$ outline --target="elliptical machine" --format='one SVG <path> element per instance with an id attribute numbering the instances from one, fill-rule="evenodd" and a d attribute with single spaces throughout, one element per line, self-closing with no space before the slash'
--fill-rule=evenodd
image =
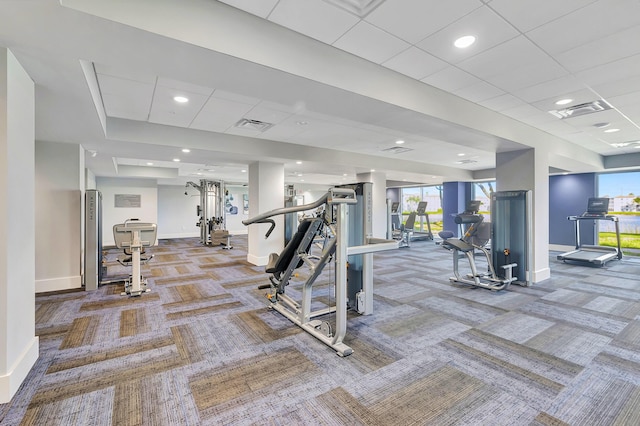
<path id="1" fill-rule="evenodd" d="M 508 262 L 500 267 L 503 276 L 497 276 L 489 251 L 485 247 L 491 238 L 491 224 L 484 221 L 484 216 L 476 213 L 463 212 L 455 216 L 455 223 L 467 227 L 462 237 L 444 239 L 441 246 L 453 252 L 453 267 L 454 277 L 449 278 L 451 283 L 458 283 L 485 288 L 495 291 L 504 289 L 519 278 L 513 276 L 513 269 L 518 264 Z M 487 273 L 479 273 L 477 269 L 474 256 L 476 250 L 482 251 L 487 261 L 488 267 Z M 464 277 L 460 276 L 458 261 L 460 257 L 459 253 L 463 253 L 469 261 L 471 272 Z M 510 254 L 509 249 L 503 249 L 504 259 L 509 259 Z"/>

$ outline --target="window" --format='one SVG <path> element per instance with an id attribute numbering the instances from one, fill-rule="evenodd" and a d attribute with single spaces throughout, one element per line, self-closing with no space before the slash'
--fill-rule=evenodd
<path id="1" fill-rule="evenodd" d="M 609 214 L 618 216 L 621 241 L 621 246 L 625 255 L 631 255 L 640 256 L 640 172 L 625 172 L 623 173 L 611 173 L 598 175 L 598 196 L 610 198 Z M 616 246 L 615 229 L 614 222 L 602 220 L 598 222 L 598 244 L 608 246 Z"/>
<path id="2" fill-rule="evenodd" d="M 427 222 L 427 216 L 418 217 L 414 228 L 417 231 L 427 232 L 430 224 L 432 233 L 434 233 L 442 230 L 442 186 L 427 186 L 406 188 L 402 188 L 401 194 L 402 222 L 404 223 L 408 214 L 417 210 L 418 203 L 425 200 L 427 204 L 425 212 L 428 214 L 429 225 Z"/>
<path id="3" fill-rule="evenodd" d="M 484 221 L 491 221 L 491 211 L 490 213 L 491 206 L 491 194 L 495 191 L 496 183 L 495 181 L 490 181 L 486 182 L 478 182 L 473 184 L 473 190 L 472 199 L 481 201 L 480 209 L 480 213 L 485 217 Z"/>

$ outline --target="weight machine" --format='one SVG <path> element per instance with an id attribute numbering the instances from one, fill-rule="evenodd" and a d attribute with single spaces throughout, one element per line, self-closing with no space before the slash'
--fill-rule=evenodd
<path id="1" fill-rule="evenodd" d="M 450 282 L 485 288 L 496 291 L 506 289 L 512 282 L 526 287 L 531 285 L 529 269 L 532 254 L 529 245 L 531 234 L 531 191 L 504 191 L 492 193 L 491 204 L 492 223 L 484 222 L 484 217 L 475 211 L 461 213 L 455 216 L 455 223 L 466 228 L 461 238 L 447 238 L 442 241 L 442 246 L 453 252 L 453 267 L 454 277 L 450 277 Z M 475 250 L 482 252 L 487 262 L 487 273 L 478 272 L 474 256 Z M 458 262 L 460 253 L 465 254 L 472 272 L 461 277 Z M 485 247 L 491 239 L 491 252 Z M 496 274 L 496 270 L 501 271 L 501 275 Z"/>
<path id="2" fill-rule="evenodd" d="M 157 225 L 154 223 L 146 223 L 138 222 L 138 219 L 128 219 L 122 224 L 117 224 L 113 226 L 113 231 L 116 247 L 124 250 L 124 255 L 118 256 L 118 262 L 124 266 L 132 266 L 132 273 L 129 278 L 125 280 L 125 290 L 121 295 L 140 296 L 142 293 L 151 291 L 147 287 L 147 281 L 141 274 L 140 268 L 141 264 L 146 263 L 153 258 L 153 255 L 145 255 L 144 247 L 149 247 L 156 243 L 157 231 Z"/>
<path id="3" fill-rule="evenodd" d="M 351 308 L 364 315 L 373 313 L 373 285 L 372 252 L 398 248 L 398 242 L 394 240 L 375 239 L 364 233 L 366 226 L 353 226 L 359 205 L 364 211 L 371 207 L 370 198 L 368 204 L 362 193 L 359 200 L 355 189 L 334 187 L 314 203 L 276 209 L 243 221 L 244 225 L 267 223 L 272 224 L 264 238 L 269 236 L 275 227 L 273 216 L 315 209 L 324 205 L 324 210 L 315 217 L 303 219 L 291 240 L 280 254 L 272 253 L 265 271 L 270 274 L 270 285 L 258 288 L 269 288 L 267 295 L 270 308 L 277 311 L 307 332 L 335 350 L 339 356 L 349 356 L 354 350 L 342 342 L 346 333 L 347 310 Z M 336 305 L 311 311 L 313 283 L 332 260 L 335 264 L 335 291 Z M 288 296 L 285 291 L 296 269 L 306 264 L 311 273 L 302 285 L 302 300 L 299 302 Z M 319 256 L 309 253 L 314 240 L 324 227 L 327 232 L 322 252 Z M 335 312 L 335 326 L 328 321 L 314 319 Z M 365 240 L 361 245 L 350 245 L 350 241 Z M 366 213 L 359 218 L 366 217 Z"/>
<path id="4" fill-rule="evenodd" d="M 186 183 L 186 187 L 192 186 L 198 190 L 200 194 L 200 203 L 197 207 L 196 215 L 200 217 L 196 224 L 200 229 L 200 240 L 203 245 L 223 245 L 223 249 L 232 249 L 229 232 L 226 229 L 226 221 L 225 196 L 229 194 L 225 189 L 225 185 L 223 181 L 213 181 L 201 179 L 199 184 L 190 181 Z"/>

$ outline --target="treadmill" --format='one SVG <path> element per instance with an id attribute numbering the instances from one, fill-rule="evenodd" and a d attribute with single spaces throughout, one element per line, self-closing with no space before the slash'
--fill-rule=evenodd
<path id="1" fill-rule="evenodd" d="M 604 266 L 607 261 L 614 259 L 622 259 L 622 253 L 620 244 L 619 222 L 617 217 L 608 214 L 609 198 L 589 198 L 588 202 L 587 211 L 578 216 L 568 216 L 567 219 L 575 223 L 575 236 L 576 246 L 574 250 L 556 256 L 558 260 L 586 263 L 598 266 Z M 580 222 L 587 221 L 597 221 L 604 220 L 613 221 L 615 225 L 615 231 L 617 243 L 617 247 L 612 247 L 596 245 L 582 245 L 580 241 Z"/>

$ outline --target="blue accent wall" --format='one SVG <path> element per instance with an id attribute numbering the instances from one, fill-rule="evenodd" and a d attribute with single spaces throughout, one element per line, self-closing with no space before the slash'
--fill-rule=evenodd
<path id="1" fill-rule="evenodd" d="M 464 211 L 466 206 L 466 202 L 470 197 L 471 184 L 464 182 L 443 182 L 443 230 L 453 232 L 455 236 L 459 237 L 459 226 L 455 224 L 454 217 L 457 213 Z"/>
<path id="2" fill-rule="evenodd" d="M 588 198 L 596 196 L 597 178 L 596 173 L 550 176 L 549 181 L 549 243 L 560 245 L 575 245 L 575 224 L 567 219 L 568 216 L 581 214 L 587 209 Z M 584 221 L 581 225 L 581 244 L 594 244 L 595 238 L 595 229 L 590 221 Z"/>

